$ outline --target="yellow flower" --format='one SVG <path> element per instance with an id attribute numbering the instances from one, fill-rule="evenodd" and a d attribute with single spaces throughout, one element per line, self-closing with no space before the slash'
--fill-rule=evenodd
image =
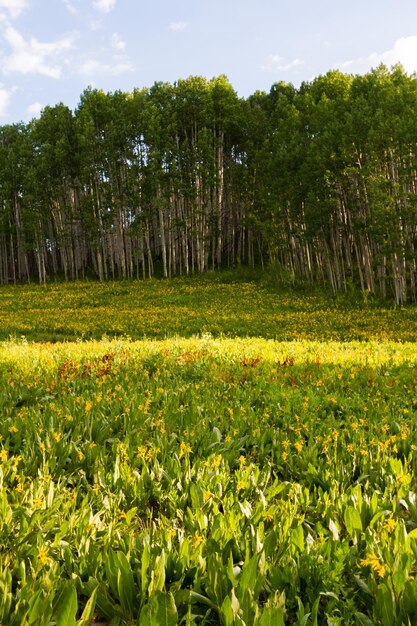
<path id="1" fill-rule="evenodd" d="M 8 457 L 8 453 L 7 450 L 3 449 L 0 453 L 0 458 L 2 462 L 6 461 Z"/>
<path id="2" fill-rule="evenodd" d="M 283 451 L 281 456 L 284 461 L 287 459 L 287 452 Z"/>
<path id="3" fill-rule="evenodd" d="M 38 555 L 37 555 L 42 565 L 46 565 L 47 563 L 51 561 L 51 558 L 47 556 L 48 554 L 48 548 L 46 547 L 42 548 L 38 548 Z"/>
<path id="4" fill-rule="evenodd" d="M 9 427 L 8 430 L 10 433 L 14 433 L 18 432 L 18 430 L 16 426 L 13 425 Z"/>
<path id="5" fill-rule="evenodd" d="M 294 447 L 296 448 L 297 452 L 301 452 L 301 451 L 303 447 L 303 443 L 301 441 L 297 441 L 296 443 L 295 441 Z"/>
<path id="6" fill-rule="evenodd" d="M 368 558 L 360 560 L 360 565 L 365 566 L 370 566 L 373 571 L 377 572 L 380 578 L 384 578 L 386 573 L 386 567 L 382 564 L 380 558 L 374 553 L 372 553 L 366 557 Z"/>
<path id="7" fill-rule="evenodd" d="M 392 532 L 395 528 L 397 524 L 396 519 L 395 521 L 392 514 L 391 514 L 386 521 L 384 525 L 384 527 L 388 532 L 390 535 Z"/>
<path id="8" fill-rule="evenodd" d="M 193 548 L 197 548 L 204 540 L 204 537 L 198 534 L 198 531 L 195 531 L 194 538 L 192 545 Z"/>
<path id="9" fill-rule="evenodd" d="M 180 447 L 180 452 L 179 457 L 181 458 L 186 455 L 187 455 L 191 452 L 191 448 L 187 443 L 183 442 L 181 442 Z"/>

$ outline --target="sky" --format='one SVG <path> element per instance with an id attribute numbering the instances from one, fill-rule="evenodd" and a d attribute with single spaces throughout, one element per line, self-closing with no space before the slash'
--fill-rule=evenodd
<path id="1" fill-rule="evenodd" d="M 333 69 L 355 74 L 366 72 L 382 63 L 389 67 L 400 62 L 409 74 L 417 70 L 417 2 L 413 0 L 83 0 L 0 0 L 0 125 L 10 124 L 38 117 L 43 108 L 62 102 L 74 110 L 83 91 L 89 86 L 106 91 L 131 91 L 135 88 L 150 87 L 156 81 L 171 82 L 193 75 L 211 77 L 226 74 L 239 96 L 246 97 L 258 90 L 268 91 L 275 82 L 283 81 L 299 85 Z"/>

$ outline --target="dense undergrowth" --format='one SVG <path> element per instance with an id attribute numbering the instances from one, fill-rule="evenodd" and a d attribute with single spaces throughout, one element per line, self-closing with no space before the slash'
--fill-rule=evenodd
<path id="1" fill-rule="evenodd" d="M 414 342 L 413 309 L 391 310 L 370 306 L 366 309 L 316 296 L 281 295 L 253 281 L 215 283 L 202 280 L 7 288 L 0 292 L 2 315 L 9 320 L 8 332 L 19 339 L 4 341 L 0 349 L 0 624 L 86 626 L 97 620 L 114 625 L 214 624 L 231 625 L 411 625 L 417 622 L 417 426 L 417 355 Z M 112 325 L 118 318 L 121 333 L 143 336 L 148 315 L 148 335 L 193 334 L 199 337 L 131 340 L 127 338 L 50 344 L 47 339 L 63 338 L 55 326 L 58 314 L 71 339 L 83 328 L 93 335 L 119 333 Z M 294 339 L 286 342 L 245 335 L 261 335 Z M 35 343 L 19 338 L 22 333 L 43 341 Z M 158 320 L 165 320 L 166 328 L 158 332 Z"/>

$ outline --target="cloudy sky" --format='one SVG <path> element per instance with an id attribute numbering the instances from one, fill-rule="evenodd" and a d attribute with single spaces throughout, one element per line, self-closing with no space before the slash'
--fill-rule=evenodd
<path id="1" fill-rule="evenodd" d="M 268 91 L 273 82 L 283 80 L 297 85 L 335 68 L 351 73 L 363 73 L 383 62 L 390 66 L 400 61 L 409 73 L 417 71 L 417 2 L 412 0 L 85 0 L 0 0 L 0 124 L 26 121 L 38 115 L 43 106 L 63 102 L 72 108 L 76 107 L 81 93 L 89 85 L 108 91 L 131 90 L 135 87 L 151 86 L 157 80 L 170 82 L 192 75 L 214 76 L 225 73 L 240 96 L 247 96 L 259 89 Z"/>

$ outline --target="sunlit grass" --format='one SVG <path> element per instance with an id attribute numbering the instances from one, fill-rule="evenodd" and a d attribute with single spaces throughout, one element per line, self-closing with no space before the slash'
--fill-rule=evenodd
<path id="1" fill-rule="evenodd" d="M 278 293 L 257 279 L 218 277 L 187 280 L 11 287 L 0 290 L 3 330 L 0 353 L 0 623 L 15 626 L 23 624 L 88 626 L 95 617 L 111 625 L 242 624 L 257 626 L 290 624 L 383 625 L 417 623 L 417 357 L 413 306 L 404 309 L 364 308 L 315 294 Z"/>
<path id="2" fill-rule="evenodd" d="M 209 333 L 214 336 L 245 337 L 259 337 L 283 340 L 331 340 L 344 341 L 373 339 L 380 341 L 415 341 L 417 337 L 416 308 L 412 306 L 399 308 L 372 305 L 360 306 L 346 300 L 336 300 L 321 294 L 303 294 L 275 290 L 262 280 L 262 275 L 242 276 L 233 281 L 230 273 L 220 273 L 205 277 L 179 278 L 168 281 L 160 280 L 107 283 L 60 283 L 43 286 L 35 285 L 3 286 L 0 290 L 0 339 L 25 336 L 28 340 L 43 341 L 55 341 L 127 336 L 136 339 L 180 336 L 187 337 Z"/>

